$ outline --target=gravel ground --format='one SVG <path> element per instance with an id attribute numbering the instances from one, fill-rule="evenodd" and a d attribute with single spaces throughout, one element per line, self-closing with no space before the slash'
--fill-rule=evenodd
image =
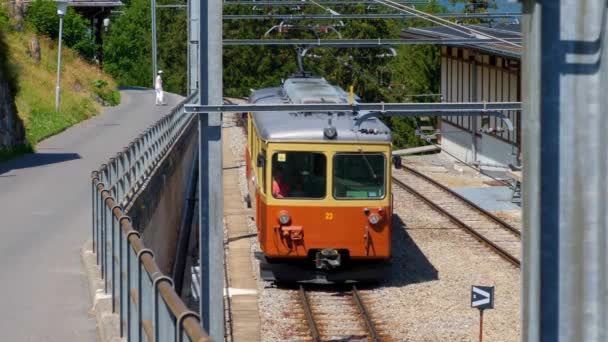
<path id="1" fill-rule="evenodd" d="M 394 341 L 473 341 L 478 339 L 479 311 L 470 307 L 470 285 L 482 285 L 495 286 L 495 309 L 486 311 L 484 315 L 484 338 L 489 341 L 518 341 L 520 336 L 519 313 L 519 293 L 520 275 L 519 271 L 445 219 L 432 211 L 411 195 L 400 189 L 395 188 L 395 209 L 392 246 L 393 275 L 374 288 L 360 288 L 361 293 L 378 327 Z M 301 310 L 295 298 L 298 292 L 292 289 L 276 288 L 273 284 L 258 279 L 259 301 L 262 341 L 298 341 L 309 340 Z M 224 130 L 235 156 L 243 156 L 246 139 L 239 126 Z M 254 252 L 260 251 L 257 239 L 252 239 L 252 263 L 257 276 L 259 272 L 259 262 L 254 256 Z M 244 167 L 240 167 L 241 190 L 244 196 L 247 192 Z M 416 162 L 424 173 L 424 161 L 419 158 Z M 250 232 L 256 233 L 254 222 L 250 220 Z M 426 167 L 444 167 L 428 163 Z M 483 184 L 481 178 L 473 183 Z"/>
<path id="2" fill-rule="evenodd" d="M 393 339 L 401 341 L 467 341 L 476 340 L 478 335 L 479 311 L 470 308 L 470 285 L 496 286 L 496 296 L 495 309 L 486 311 L 484 316 L 485 338 L 490 341 L 519 341 L 519 290 L 520 276 L 519 271 L 442 217 L 431 210 L 413 196 L 399 188 L 394 188 L 395 200 L 395 213 L 393 229 L 393 277 L 367 296 L 372 310 L 391 332 Z"/>

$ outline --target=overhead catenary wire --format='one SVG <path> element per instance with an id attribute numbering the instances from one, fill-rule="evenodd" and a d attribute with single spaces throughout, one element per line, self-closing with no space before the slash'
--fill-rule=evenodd
<path id="1" fill-rule="evenodd" d="M 329 14 L 252 14 L 254 15 L 227 14 L 223 15 L 223 20 L 270 20 L 274 19 L 287 20 L 333 20 L 356 19 L 409 19 L 418 17 L 414 14 L 400 12 L 400 13 L 339 13 L 339 15 Z M 522 13 L 512 12 L 496 12 L 492 13 L 436 13 L 435 16 L 444 18 L 459 19 L 487 19 L 508 18 L 521 17 Z"/>
<path id="2" fill-rule="evenodd" d="M 419 18 L 432 22 L 436 24 L 470 36 L 472 36 L 471 33 L 500 41 L 521 49 L 521 45 L 517 44 L 505 39 L 493 36 L 487 33 L 482 32 L 466 26 L 458 24 L 426 12 L 417 9 L 413 7 L 409 7 L 391 0 L 375 0 L 377 3 L 402 11 L 418 15 Z"/>

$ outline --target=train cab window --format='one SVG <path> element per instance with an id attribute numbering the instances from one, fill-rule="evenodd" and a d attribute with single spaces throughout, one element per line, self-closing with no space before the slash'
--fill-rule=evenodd
<path id="1" fill-rule="evenodd" d="M 333 194 L 336 199 L 380 199 L 385 197 L 385 169 L 386 161 L 384 155 L 380 153 L 362 153 L 352 154 L 336 154 L 333 163 Z"/>
<path id="2" fill-rule="evenodd" d="M 287 151 L 274 153 L 272 160 L 272 193 L 274 198 L 313 199 L 325 198 L 326 180 L 326 158 L 324 154 L 312 152 L 304 152 Z"/>

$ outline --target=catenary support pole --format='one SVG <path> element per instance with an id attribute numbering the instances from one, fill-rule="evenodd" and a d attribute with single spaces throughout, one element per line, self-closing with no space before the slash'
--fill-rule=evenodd
<path id="1" fill-rule="evenodd" d="M 157 64 L 157 31 L 156 8 L 156 0 L 151 0 L 151 23 L 152 27 L 151 31 L 152 37 L 152 73 L 153 71 L 152 85 L 154 88 L 157 73 L 158 69 Z"/>
<path id="2" fill-rule="evenodd" d="M 189 22 L 188 39 L 189 40 L 188 47 L 188 65 L 189 69 L 188 74 L 188 93 L 191 94 L 197 92 L 199 79 L 198 62 L 198 55 L 199 49 L 198 45 L 199 25 L 200 24 L 199 19 L 200 10 L 199 6 L 200 2 L 195 0 L 195 1 L 190 0 L 188 3 Z"/>
<path id="3" fill-rule="evenodd" d="M 525 38 L 523 61 L 523 164 L 524 180 L 523 184 L 524 224 L 523 248 L 522 341 L 608 341 L 608 331 L 605 327 L 608 320 L 608 233 L 608 136 L 606 132 L 608 125 L 608 96 L 608 56 L 602 48 L 608 45 L 607 26 L 607 1 L 587 0 L 537 1 L 525 0 L 524 5 L 524 19 L 522 28 Z"/>
<path id="4" fill-rule="evenodd" d="M 203 328 L 214 341 L 224 341 L 224 313 L 223 290 L 224 286 L 223 215 L 222 146 L 221 139 L 221 113 L 199 113 L 199 160 L 200 238 L 201 288 L 200 315 Z M 211 104 L 220 105 L 222 101 L 222 2 L 218 0 L 199 0 L 200 11 L 199 20 L 200 24 L 199 39 L 199 101 L 200 105 Z"/>

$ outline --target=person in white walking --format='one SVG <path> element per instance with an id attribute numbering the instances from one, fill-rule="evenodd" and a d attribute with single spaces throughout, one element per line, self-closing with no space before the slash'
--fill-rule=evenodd
<path id="1" fill-rule="evenodd" d="M 158 105 L 165 105 L 164 101 L 164 97 L 162 84 L 163 82 L 161 76 L 163 72 L 162 70 L 159 70 L 156 77 L 155 82 L 156 101 L 155 104 Z"/>

